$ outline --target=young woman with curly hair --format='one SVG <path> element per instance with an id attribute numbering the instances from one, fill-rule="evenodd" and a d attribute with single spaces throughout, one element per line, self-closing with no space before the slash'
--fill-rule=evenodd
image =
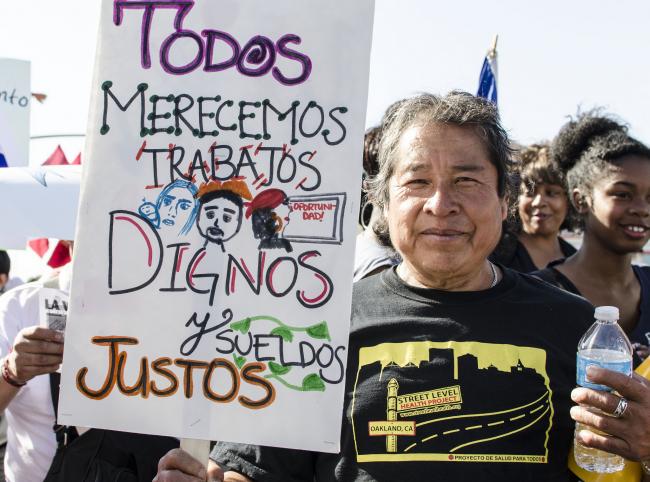
<path id="1" fill-rule="evenodd" d="M 552 263 L 550 267 L 538 273 L 541 277 L 560 285 L 567 290 L 583 296 L 594 305 L 611 305 L 619 307 L 621 315 L 620 324 L 635 345 L 636 363 L 649 355 L 650 323 L 650 268 L 632 265 L 632 257 L 641 250 L 650 238 L 650 148 L 629 135 L 626 126 L 610 116 L 593 111 L 581 115 L 564 126 L 552 143 L 551 154 L 565 169 L 572 202 L 578 214 L 583 233 L 583 244 L 576 254 L 563 261 Z"/>

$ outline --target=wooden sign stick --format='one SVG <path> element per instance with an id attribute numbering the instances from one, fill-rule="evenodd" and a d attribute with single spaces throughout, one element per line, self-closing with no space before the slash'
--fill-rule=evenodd
<path id="1" fill-rule="evenodd" d="M 206 469 L 208 464 L 210 447 L 210 440 L 205 440 L 182 438 L 180 444 L 180 448 L 189 453 L 193 457 L 205 465 Z"/>

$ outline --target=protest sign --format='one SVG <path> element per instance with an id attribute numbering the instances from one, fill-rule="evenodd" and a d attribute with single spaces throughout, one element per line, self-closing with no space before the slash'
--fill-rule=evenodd
<path id="1" fill-rule="evenodd" d="M 0 218 L 2 225 L 0 232 L 0 248 L 24 249 L 29 238 L 50 237 L 61 239 L 74 239 L 81 173 L 81 166 L 43 166 L 34 168 L 21 167 L 0 169 Z"/>
<path id="2" fill-rule="evenodd" d="M 373 9 L 372 0 L 318 2 L 290 0 L 138 1 L 104 1 L 82 187 L 58 423 L 203 439 L 213 439 L 338 452 L 348 336 L 354 249 L 361 176 L 361 166 Z"/>
<path id="3" fill-rule="evenodd" d="M 0 58 L 0 167 L 12 167 L 27 166 L 29 161 L 30 107 L 31 90 L 30 81 L 30 63 L 26 61 Z"/>

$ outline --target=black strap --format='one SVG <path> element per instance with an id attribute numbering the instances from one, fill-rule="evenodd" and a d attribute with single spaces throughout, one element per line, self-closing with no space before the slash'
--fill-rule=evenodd
<path id="1" fill-rule="evenodd" d="M 79 436 L 78 432 L 74 426 L 69 426 L 59 425 L 57 420 L 60 377 L 60 373 L 54 372 L 49 374 L 51 399 L 54 410 L 55 422 L 53 426 L 53 430 L 55 434 L 58 448 L 62 447 L 70 443 Z"/>
<path id="2" fill-rule="evenodd" d="M 78 432 L 74 426 L 65 426 L 59 425 L 57 420 L 60 379 L 60 373 L 54 372 L 49 374 L 50 384 L 50 390 L 55 420 L 53 427 L 57 441 L 57 445 L 59 448 L 70 443 L 79 436 Z M 60 289 L 58 273 L 56 276 L 44 282 L 43 286 L 47 288 Z"/>

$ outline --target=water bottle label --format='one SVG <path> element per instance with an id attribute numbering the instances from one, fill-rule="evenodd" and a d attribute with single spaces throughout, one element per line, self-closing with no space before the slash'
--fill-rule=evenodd
<path id="1" fill-rule="evenodd" d="M 632 372 L 632 360 L 612 361 L 597 360 L 585 357 L 578 353 L 577 364 L 577 384 L 580 386 L 596 390 L 605 391 L 612 391 L 612 388 L 607 386 L 589 382 L 587 378 L 586 370 L 588 366 L 596 366 L 622 373 L 628 376 L 630 376 Z"/>

